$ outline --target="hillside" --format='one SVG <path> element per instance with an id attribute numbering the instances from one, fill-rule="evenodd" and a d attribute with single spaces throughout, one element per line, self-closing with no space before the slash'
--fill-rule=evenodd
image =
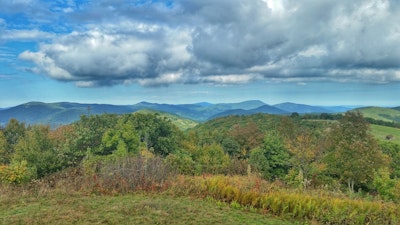
<path id="1" fill-rule="evenodd" d="M 299 104 L 288 102 L 284 103 L 282 103 L 274 105 L 273 106 L 284 111 L 291 112 L 296 112 L 301 114 L 310 113 L 333 113 L 334 111 L 329 110 L 325 108 L 314 106 L 307 105 L 303 104 Z"/>
<path id="2" fill-rule="evenodd" d="M 175 115 L 163 112 L 156 111 L 146 109 L 140 110 L 139 110 L 134 113 L 155 113 L 161 117 L 167 118 L 170 121 L 180 129 L 182 130 L 186 130 L 194 127 L 199 124 L 198 123 L 192 120 L 188 119 Z"/>
<path id="3" fill-rule="evenodd" d="M 209 119 L 213 119 L 215 118 L 228 116 L 235 115 L 251 115 L 260 113 L 267 114 L 273 114 L 277 115 L 288 114 L 290 113 L 287 111 L 282 110 L 276 107 L 265 104 L 255 109 L 244 110 L 246 109 L 238 109 L 228 110 L 221 113 L 216 114 L 209 118 Z"/>
<path id="4" fill-rule="evenodd" d="M 390 122 L 395 122 L 400 123 L 400 111 L 393 109 L 389 108 L 377 107 L 365 107 L 361 108 L 353 109 L 362 113 L 364 117 Z"/>
<path id="5" fill-rule="evenodd" d="M 122 114 L 134 111 L 134 108 L 127 106 L 123 106 L 104 104 L 84 104 L 63 102 L 57 103 L 30 102 L 23 104 L 0 111 L 0 125 L 5 125 L 12 117 L 22 122 L 29 124 L 48 124 L 52 126 L 57 126 L 71 123 L 79 119 L 81 115 L 88 114 L 100 114 L 107 113 Z"/>
<path id="6" fill-rule="evenodd" d="M 209 103 L 185 104 L 180 104 L 176 105 L 170 104 L 161 104 L 145 102 L 141 102 L 134 105 L 135 108 L 146 109 L 150 109 L 158 111 L 166 112 L 186 118 L 199 122 L 203 122 L 211 118 L 213 118 L 218 114 L 232 110 L 247 110 L 259 107 L 265 105 L 263 102 L 255 100 L 246 101 L 237 103 L 223 103 L 213 104 Z M 226 113 L 222 115 L 230 115 L 232 114 Z"/>
<path id="7" fill-rule="evenodd" d="M 387 141 L 399 144 L 400 146 L 400 129 L 396 128 L 389 127 L 385 126 L 376 125 L 372 124 L 371 127 L 371 132 L 378 140 L 383 141 Z M 392 136 L 391 140 L 387 140 L 386 137 L 388 136 Z"/>

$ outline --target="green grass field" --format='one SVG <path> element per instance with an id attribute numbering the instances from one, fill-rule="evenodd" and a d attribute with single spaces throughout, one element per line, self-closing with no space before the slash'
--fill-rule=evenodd
<path id="1" fill-rule="evenodd" d="M 395 143 L 400 144 L 400 129 L 396 128 L 388 127 L 387 126 L 373 125 L 372 123 L 371 127 L 371 131 L 372 133 L 378 140 L 383 141 L 389 141 Z M 388 135 L 393 135 L 393 139 L 391 140 L 386 140 L 386 136 Z"/>
<path id="2" fill-rule="evenodd" d="M 51 193 L 41 197 L 35 197 L 31 195 L 21 196 L 17 195 L 13 196 L 0 195 L 0 224 L 261 224 L 293 224 L 293 223 L 274 218 L 255 212 L 245 211 L 242 209 L 235 209 L 224 203 L 217 204 L 207 199 L 204 200 L 187 197 L 175 197 L 164 194 L 129 194 L 116 196 L 98 195 L 87 196 L 79 194 L 53 194 Z"/>
<path id="3" fill-rule="evenodd" d="M 376 107 L 366 107 L 364 108 L 360 108 L 356 110 L 359 111 L 364 115 L 362 116 L 370 118 L 374 119 L 389 122 L 400 122 L 400 111 L 388 108 Z"/>

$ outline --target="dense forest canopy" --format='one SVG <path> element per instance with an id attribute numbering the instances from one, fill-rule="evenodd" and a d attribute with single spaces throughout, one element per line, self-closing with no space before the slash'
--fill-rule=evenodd
<path id="1" fill-rule="evenodd" d="M 400 172 L 400 146 L 390 141 L 377 140 L 371 133 L 369 122 L 359 112 L 349 111 L 343 115 L 337 114 L 299 115 L 295 113 L 289 116 L 281 116 L 265 114 L 258 114 L 243 116 L 238 115 L 219 118 L 208 121 L 188 130 L 182 131 L 163 114 L 151 113 L 138 113 L 118 115 L 110 114 L 83 116 L 77 122 L 54 129 L 44 125 L 27 125 L 14 119 L 0 129 L 0 181 L 4 183 L 13 183 L 17 184 L 40 178 L 64 169 L 81 165 L 95 165 L 99 162 L 132 156 L 160 156 L 175 172 L 188 175 L 211 174 L 246 174 L 250 171 L 269 181 L 278 180 L 290 186 L 303 189 L 317 189 L 321 187 L 353 192 L 378 193 L 384 198 L 399 202 Z"/>

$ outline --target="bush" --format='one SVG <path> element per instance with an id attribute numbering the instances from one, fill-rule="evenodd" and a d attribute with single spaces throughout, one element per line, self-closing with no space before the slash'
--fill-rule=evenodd
<path id="1" fill-rule="evenodd" d="M 27 182 L 36 177 L 36 172 L 34 168 L 32 168 L 28 167 L 28 164 L 26 160 L 24 160 L 20 162 L 13 162 L 9 165 L 6 165 L 0 166 L 0 182 L 4 183 L 13 184 L 19 184 Z"/>
<path id="2" fill-rule="evenodd" d="M 130 157 L 118 158 L 111 160 L 99 160 L 90 164 L 85 166 L 85 174 L 87 178 L 91 180 L 91 189 L 95 192 L 107 194 L 116 193 L 123 193 L 141 190 L 146 191 L 150 191 L 163 190 L 168 187 L 168 180 L 171 174 L 171 169 L 164 163 L 163 159 L 159 157 L 147 158 L 140 156 L 135 157 Z"/>
<path id="3" fill-rule="evenodd" d="M 195 163 L 192 158 L 187 154 L 178 152 L 174 154 L 170 154 L 170 155 L 166 157 L 166 162 L 172 169 L 178 173 L 188 175 L 192 175 L 196 174 Z"/>

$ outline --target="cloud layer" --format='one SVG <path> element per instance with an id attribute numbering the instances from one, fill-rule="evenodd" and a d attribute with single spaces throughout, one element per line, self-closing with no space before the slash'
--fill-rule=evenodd
<path id="1" fill-rule="evenodd" d="M 400 82 L 400 3 L 395 0 L 340 0 L 336 1 L 288 0 L 253 0 L 249 1 L 231 0 L 185 0 L 163 1 L 121 1 L 102 0 L 83 3 L 71 1 L 50 5 L 33 0 L 25 1 L 20 0 L 9 3 L 0 3 L 0 8 L 7 9 L 8 18 L 20 12 L 24 14 L 27 25 L 19 26 L 10 23 L 7 18 L 0 19 L 0 41 L 21 40 L 27 39 L 41 41 L 37 50 L 27 50 L 18 55 L 21 59 L 32 61 L 35 65 L 32 71 L 61 81 L 72 82 L 79 86 L 86 87 L 136 83 L 147 86 L 169 85 L 176 83 L 197 83 L 232 84 L 268 80 L 276 82 L 292 82 L 303 83 L 318 81 L 383 83 Z M 30 4 L 26 11 L 21 11 L 21 4 Z"/>

